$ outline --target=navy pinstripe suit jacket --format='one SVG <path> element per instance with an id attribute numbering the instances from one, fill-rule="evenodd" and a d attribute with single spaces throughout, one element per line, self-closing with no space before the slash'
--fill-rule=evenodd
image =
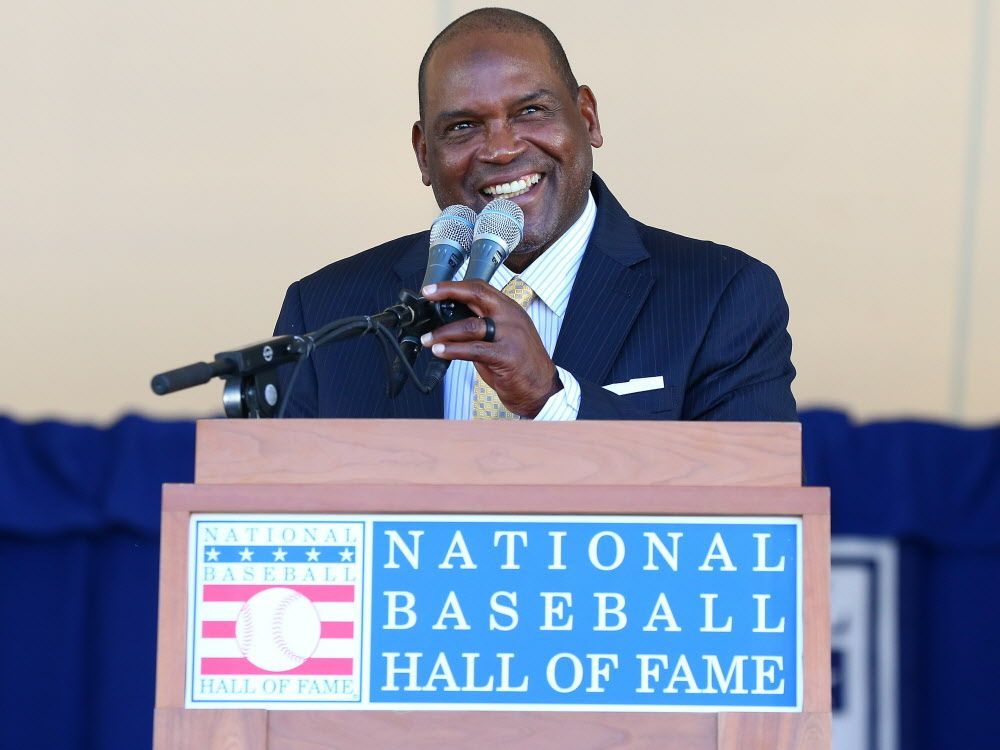
<path id="1" fill-rule="evenodd" d="M 574 285 L 553 358 L 579 380 L 582 391 L 580 419 L 797 420 L 796 407 L 790 388 L 795 372 L 790 360 L 791 341 L 786 329 L 788 312 L 778 279 L 770 267 L 734 249 L 648 227 L 631 218 L 596 174 L 591 185 L 597 207 L 596 223 Z M 394 303 L 400 288 L 416 289 L 423 277 L 429 240 L 427 231 L 395 240 L 330 265 L 289 286 L 277 323 L 276 334 L 299 334 L 316 329 L 337 318 L 379 311 Z M 300 372 L 286 414 L 291 417 L 442 418 L 442 387 L 425 396 L 409 383 L 395 400 L 385 396 L 385 364 L 379 343 L 370 336 L 329 345 L 316 351 Z M 662 374 L 665 388 L 620 396 L 603 389 L 602 385 Z M 428 352 L 424 349 L 415 365 L 419 374 L 427 364 Z"/>

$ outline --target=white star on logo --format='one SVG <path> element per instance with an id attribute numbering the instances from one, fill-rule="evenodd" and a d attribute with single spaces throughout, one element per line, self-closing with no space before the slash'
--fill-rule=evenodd
<path id="1" fill-rule="evenodd" d="M 314 547 L 310 550 L 306 554 L 308 561 L 313 562 L 318 561 L 320 554 Z"/>
<path id="2" fill-rule="evenodd" d="M 206 552 L 206 562 L 217 562 L 220 554 L 220 552 L 214 547 Z"/>
<path id="3" fill-rule="evenodd" d="M 272 552 L 275 561 L 285 561 L 287 553 L 286 551 L 279 547 L 278 549 Z"/>
<path id="4" fill-rule="evenodd" d="M 253 556 L 254 552 L 247 547 L 243 550 L 239 552 L 241 561 L 247 561 L 247 562 L 251 561 Z"/>
<path id="5" fill-rule="evenodd" d="M 354 554 L 353 550 L 349 548 L 346 548 L 340 552 L 340 558 L 342 562 L 352 562 Z"/>

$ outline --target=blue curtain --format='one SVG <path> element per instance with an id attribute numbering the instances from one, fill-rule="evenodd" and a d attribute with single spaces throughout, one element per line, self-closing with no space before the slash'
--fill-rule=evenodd
<path id="1" fill-rule="evenodd" d="M 155 672 L 156 596 L 161 483 L 193 481 L 194 429 L 192 422 L 169 423 L 129 417 L 106 429 L 51 423 L 24 425 L 0 418 L 0 612 L 0 644 L 5 644 L 0 689 L 0 748 L 124 750 L 151 746 Z"/>
<path id="2" fill-rule="evenodd" d="M 832 487 L 832 533 L 892 537 L 900 542 L 900 747 L 905 749 L 982 748 L 999 746 L 989 718 L 995 707 L 995 679 L 1000 663 L 1000 427 L 969 429 L 913 421 L 854 425 L 841 413 L 814 411 L 803 414 L 803 445 L 808 483 Z"/>
<path id="3" fill-rule="evenodd" d="M 49 422 L 25 425 L 0 417 L 0 643 L 5 647 L 0 685 L 0 748 L 127 750 L 151 746 L 154 685 L 160 484 L 193 481 L 194 424 L 128 417 L 105 429 Z M 811 484 L 833 487 L 833 533 L 896 537 L 902 544 L 901 652 L 902 748 L 995 747 L 989 723 L 995 673 L 1000 669 L 997 597 L 1000 587 L 1000 427 L 974 430 L 917 422 L 854 425 L 841 413 L 814 410 L 803 415 L 806 474 Z"/>

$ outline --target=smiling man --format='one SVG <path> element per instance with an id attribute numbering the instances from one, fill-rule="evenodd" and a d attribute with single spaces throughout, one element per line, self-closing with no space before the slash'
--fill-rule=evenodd
<path id="1" fill-rule="evenodd" d="M 467 304 L 479 317 L 446 325 L 425 336 L 422 342 L 436 357 L 452 361 L 442 388 L 426 396 L 409 384 L 395 400 L 385 396 L 380 353 L 372 341 L 355 341 L 318 350 L 294 387 L 289 416 L 361 417 L 530 418 L 796 420 L 786 306 L 776 275 L 766 266 L 737 250 L 651 228 L 631 219 L 593 170 L 592 149 L 604 144 L 593 91 L 577 83 L 560 43 L 544 23 L 515 11 L 486 8 L 461 16 L 437 36 L 424 55 L 418 79 L 420 118 L 412 127 L 412 141 L 423 182 L 432 188 L 438 205 L 463 204 L 478 212 L 494 197 L 509 197 L 525 211 L 524 239 L 489 283 L 457 279 L 422 290 L 432 300 L 453 299 Z M 419 283 L 427 256 L 428 236 L 426 232 L 393 241 L 327 267 L 290 286 L 275 332 L 300 334 L 340 317 L 391 305 L 399 289 Z M 425 349 L 417 369 L 430 358 Z"/>

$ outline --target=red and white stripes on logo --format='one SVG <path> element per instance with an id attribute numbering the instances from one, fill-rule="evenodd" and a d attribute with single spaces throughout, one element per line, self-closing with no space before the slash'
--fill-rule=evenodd
<path id="1" fill-rule="evenodd" d="M 357 610 L 354 585 L 299 585 L 291 584 L 269 585 L 205 584 L 202 588 L 200 622 L 200 674 L 207 676 L 224 675 L 261 675 L 272 674 L 297 675 L 349 676 L 354 673 L 355 629 Z M 257 593 L 274 588 L 291 589 L 306 597 L 316 609 L 320 619 L 320 639 L 315 651 L 298 666 L 279 672 L 270 671 L 254 665 L 240 652 L 237 642 L 237 618 L 243 605 Z"/>

